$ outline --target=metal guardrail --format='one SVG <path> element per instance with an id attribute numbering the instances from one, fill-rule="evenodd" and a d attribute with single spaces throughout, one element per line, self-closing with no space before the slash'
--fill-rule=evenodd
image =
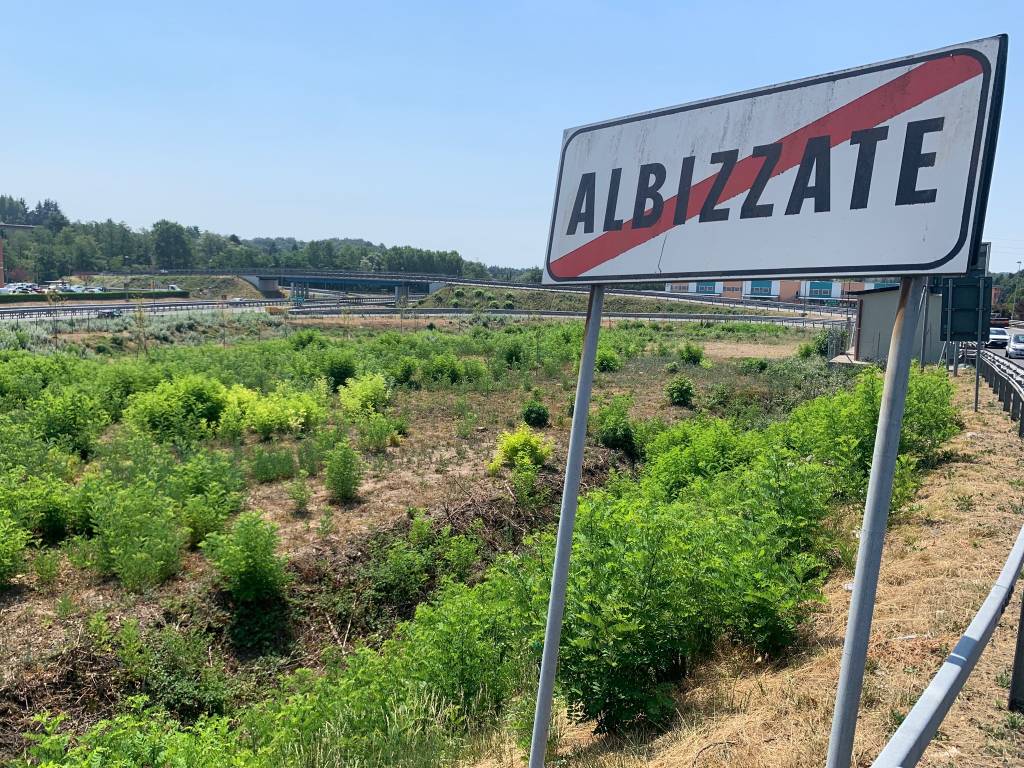
<path id="1" fill-rule="evenodd" d="M 1010 600 L 1024 562 L 1024 527 L 1022 527 L 998 578 L 966 631 L 911 710 L 872 764 L 872 768 L 912 768 L 916 766 L 984 651 Z M 1024 370 L 1011 362 L 983 349 L 980 356 L 980 373 L 996 392 L 1004 410 L 1019 424 L 1018 433 L 1024 439 Z M 1008 707 L 1011 711 L 1024 712 L 1024 608 L 1018 622 L 1014 661 L 1010 684 Z M 977 357 L 974 347 L 969 350 L 972 358 Z"/>

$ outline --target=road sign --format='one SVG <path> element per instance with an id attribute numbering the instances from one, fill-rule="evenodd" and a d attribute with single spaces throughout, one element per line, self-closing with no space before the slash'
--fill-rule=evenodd
<path id="1" fill-rule="evenodd" d="M 975 342 L 979 334 L 979 302 L 983 304 L 981 308 L 981 334 L 984 339 L 988 334 L 991 311 L 992 277 L 969 276 L 957 278 L 947 282 L 943 287 L 943 301 L 941 327 L 941 338 L 948 341 L 967 342 Z M 979 286 L 979 280 L 984 280 L 984 286 Z"/>
<path id="2" fill-rule="evenodd" d="M 1005 72 L 1006 36 L 998 36 L 892 61 L 570 129 L 564 134 L 545 269 L 545 282 L 587 283 L 692 278 L 798 277 L 963 274 L 980 239 Z"/>

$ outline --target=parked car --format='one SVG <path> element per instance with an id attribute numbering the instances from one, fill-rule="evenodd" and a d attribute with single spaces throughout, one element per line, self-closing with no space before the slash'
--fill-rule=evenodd
<path id="1" fill-rule="evenodd" d="M 1007 330 L 1002 328 L 992 327 L 990 329 L 988 342 L 986 343 L 986 347 L 995 348 L 1006 348 L 1009 341 L 1009 334 Z"/>
<path id="2" fill-rule="evenodd" d="M 1024 358 L 1024 333 L 1019 333 L 1015 332 L 1011 336 L 1006 348 L 1006 358 Z"/>
<path id="3" fill-rule="evenodd" d="M 122 310 L 114 308 L 115 309 L 102 309 L 97 312 L 97 318 L 118 318 L 122 316 Z"/>

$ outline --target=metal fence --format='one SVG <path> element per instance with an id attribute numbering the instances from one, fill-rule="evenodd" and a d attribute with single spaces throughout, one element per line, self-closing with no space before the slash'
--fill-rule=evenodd
<path id="1" fill-rule="evenodd" d="M 873 768 L 911 768 L 917 764 L 977 663 L 1009 603 L 1024 562 L 1024 528 L 1023 526 L 999 576 L 981 607 L 956 646 L 889 741 L 872 764 Z M 981 374 L 997 394 L 1004 410 L 1017 422 L 1019 435 L 1024 438 L 1024 370 L 1011 362 L 986 350 L 982 350 L 979 363 Z M 1018 621 L 1014 661 L 1010 684 L 1008 706 L 1011 711 L 1024 712 L 1024 609 Z M 976 350 L 970 349 L 971 358 Z"/>

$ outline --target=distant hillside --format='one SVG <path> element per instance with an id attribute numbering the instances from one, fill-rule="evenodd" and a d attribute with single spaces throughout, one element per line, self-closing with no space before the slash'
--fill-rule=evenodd
<path id="1" fill-rule="evenodd" d="M 462 258 L 458 252 L 429 250 L 410 246 L 388 246 L 353 237 L 306 241 L 290 237 L 263 237 L 244 240 L 233 234 L 223 235 L 166 220 L 156 221 L 151 228 L 136 230 L 110 219 L 102 222 L 70 221 L 56 201 L 47 200 L 30 207 L 24 199 L 0 194 L 0 222 L 37 225 L 38 229 L 29 231 L 9 230 L 5 248 L 7 280 L 26 279 L 41 281 L 76 273 L 158 269 L 235 269 L 253 267 L 276 267 L 429 273 L 527 282 L 540 282 L 540 268 L 520 269 L 492 266 Z"/>

